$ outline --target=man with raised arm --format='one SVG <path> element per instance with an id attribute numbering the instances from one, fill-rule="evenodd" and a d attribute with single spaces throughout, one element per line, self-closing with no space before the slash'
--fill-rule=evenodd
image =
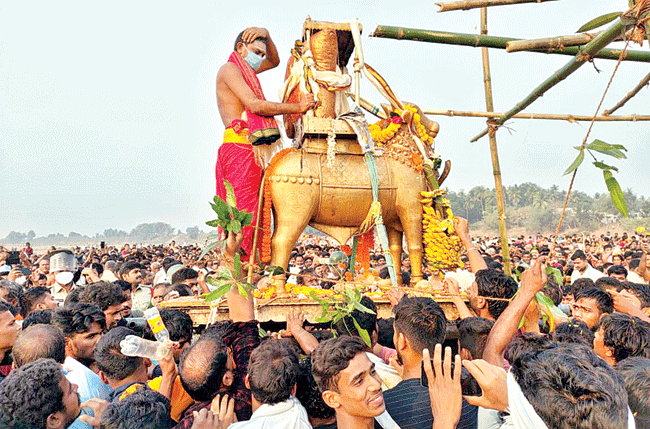
<path id="1" fill-rule="evenodd" d="M 281 137 L 273 115 L 303 113 L 315 106 L 313 94 L 305 95 L 300 103 L 281 103 L 266 101 L 257 74 L 277 66 L 280 62 L 276 48 L 266 29 L 250 27 L 241 32 L 235 42 L 234 49 L 227 62 L 220 69 L 217 76 L 216 89 L 219 113 L 226 129 L 224 134 L 223 143 L 219 148 L 215 173 L 216 177 L 216 194 L 225 200 L 226 192 L 223 181 L 227 180 L 234 188 L 238 209 L 254 214 L 253 225 L 255 224 L 259 188 L 261 183 L 263 166 L 260 152 L 254 149 L 259 146 L 273 144 Z M 245 237 L 242 246 L 246 257 L 252 253 L 252 245 L 253 227 L 244 228 Z"/>

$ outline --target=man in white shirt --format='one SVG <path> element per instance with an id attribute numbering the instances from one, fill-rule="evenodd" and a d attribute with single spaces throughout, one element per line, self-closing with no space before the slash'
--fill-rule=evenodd
<path id="1" fill-rule="evenodd" d="M 575 282 L 579 278 L 589 278 L 594 281 L 594 282 L 600 278 L 605 276 L 605 274 L 592 267 L 588 262 L 585 253 L 581 250 L 576 250 L 571 258 L 574 264 L 574 268 L 573 272 L 571 276 L 571 283 Z"/>

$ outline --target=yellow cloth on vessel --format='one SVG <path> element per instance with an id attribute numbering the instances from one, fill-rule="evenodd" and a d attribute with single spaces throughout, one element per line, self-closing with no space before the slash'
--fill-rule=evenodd
<path id="1" fill-rule="evenodd" d="M 233 143 L 246 144 L 250 144 L 248 138 L 249 136 L 248 129 L 243 129 L 238 133 L 234 131 L 230 126 L 224 132 L 223 139 L 223 143 Z"/>

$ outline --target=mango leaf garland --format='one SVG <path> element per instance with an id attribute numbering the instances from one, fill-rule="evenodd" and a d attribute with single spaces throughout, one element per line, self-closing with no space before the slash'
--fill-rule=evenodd
<path id="1" fill-rule="evenodd" d="M 596 159 L 593 152 L 595 152 L 609 156 L 616 159 L 627 159 L 626 154 L 627 150 L 623 145 L 617 144 L 610 144 L 599 139 L 595 139 L 584 147 L 575 147 L 579 152 L 578 156 L 567 169 L 564 174 L 574 173 L 583 162 L 585 157 L 585 149 L 595 160 L 593 163 L 595 167 L 603 171 L 604 178 L 606 186 L 610 194 L 611 200 L 614 206 L 619 212 L 623 216 L 627 218 L 629 214 L 625 198 L 620 186 L 614 177 L 612 171 L 619 172 L 618 167 L 610 165 Z"/>
<path id="2" fill-rule="evenodd" d="M 210 204 L 213 210 L 217 214 L 217 219 L 211 220 L 206 222 L 207 225 L 216 228 L 220 227 L 226 235 L 230 232 L 236 234 L 241 232 L 242 228 L 251 224 L 253 219 L 253 214 L 245 211 L 241 211 L 236 208 L 236 199 L 233 187 L 228 181 L 224 180 L 224 186 L 226 189 L 226 200 L 216 195 Z M 225 240 L 219 240 L 219 234 L 215 234 L 211 233 L 206 241 L 204 248 L 199 258 L 200 261 L 208 252 L 220 246 L 225 247 Z"/>
<path id="3" fill-rule="evenodd" d="M 335 324 L 349 316 L 353 322 L 354 327 L 348 327 L 346 323 L 346 328 L 350 333 L 352 328 L 356 329 L 363 341 L 371 348 L 371 345 L 369 333 L 359 325 L 352 315 L 354 310 L 370 314 L 376 314 L 373 310 L 367 308 L 360 302 L 362 297 L 358 290 L 345 287 L 344 292 L 342 296 L 343 300 L 341 302 L 340 297 L 334 297 L 330 299 L 326 299 L 319 297 L 312 291 L 310 295 L 312 299 L 320 304 L 322 311 L 320 317 L 316 319 L 317 322 L 322 323 L 330 322 L 331 324 Z"/>
<path id="4" fill-rule="evenodd" d="M 609 170 L 604 170 L 603 173 L 606 185 L 610 193 L 610 196 L 614 206 L 625 218 L 629 217 L 629 213 L 628 210 L 623 193 L 620 186 L 617 181 Z"/>

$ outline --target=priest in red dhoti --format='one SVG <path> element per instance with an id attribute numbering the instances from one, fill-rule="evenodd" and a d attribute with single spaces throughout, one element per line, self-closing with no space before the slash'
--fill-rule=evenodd
<path id="1" fill-rule="evenodd" d="M 274 116 L 284 114 L 303 113 L 315 106 L 313 94 L 308 94 L 298 103 L 279 103 L 266 101 L 257 74 L 277 66 L 280 62 L 276 48 L 265 28 L 248 28 L 239 34 L 235 42 L 234 50 L 226 63 L 220 69 L 217 76 L 217 99 L 220 116 L 226 128 L 222 144 L 219 148 L 216 167 L 216 194 L 225 200 L 226 193 L 223 181 L 227 180 L 234 188 L 238 208 L 254 214 L 253 225 L 256 221 L 258 196 L 264 168 L 262 157 L 257 154 L 256 148 L 277 143 L 280 135 Z M 252 253 L 254 226 L 244 228 L 243 259 L 247 260 Z"/>

